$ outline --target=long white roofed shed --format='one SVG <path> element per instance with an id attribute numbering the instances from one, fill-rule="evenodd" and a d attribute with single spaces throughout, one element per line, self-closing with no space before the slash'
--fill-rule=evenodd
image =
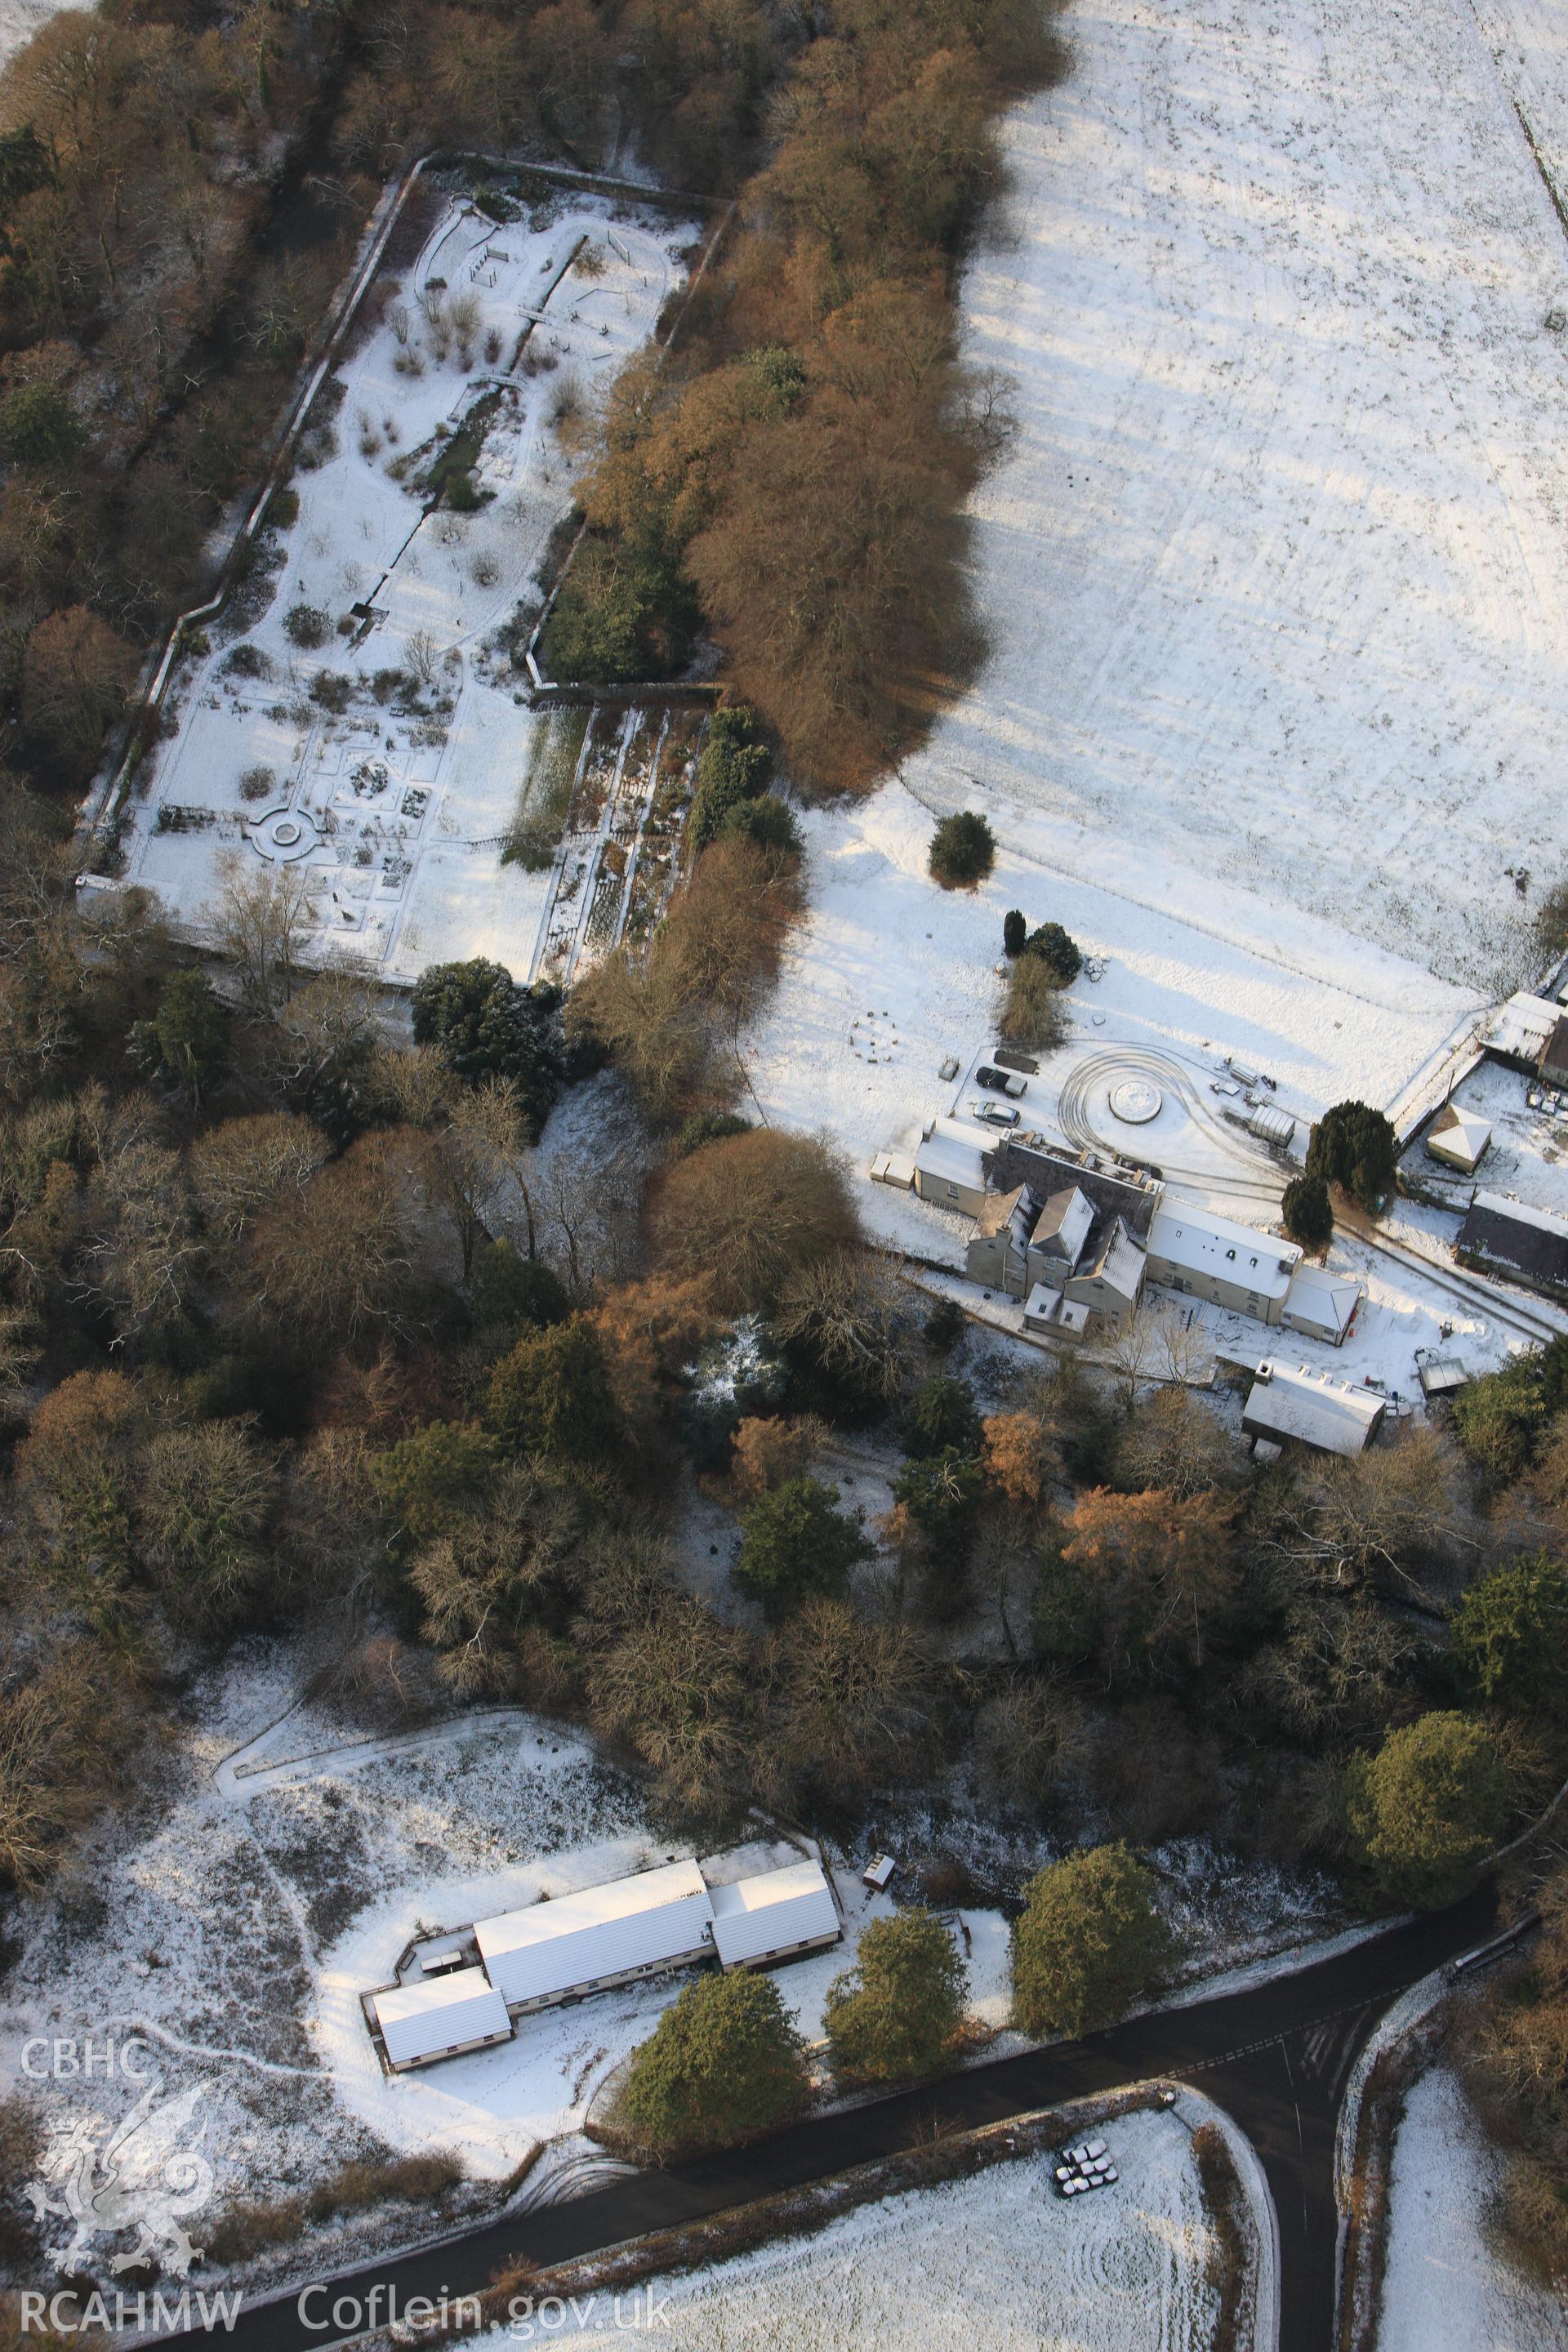
<path id="1" fill-rule="evenodd" d="M 468 1967 L 424 1980 L 383 1990 L 370 1997 L 390 2068 L 395 2072 L 511 2039 L 513 2029 L 505 2000 L 479 1967 Z"/>
<path id="2" fill-rule="evenodd" d="M 475 1924 L 474 1935 L 486 1971 L 513 2014 L 702 1958 L 713 1949 L 713 1917 L 710 1892 L 698 1864 L 689 1860 L 610 1883 L 573 1892 Z"/>
<path id="3" fill-rule="evenodd" d="M 837 1942 L 843 1930 L 832 1892 L 819 1864 L 808 1859 L 711 1889 L 714 1941 L 723 1967 L 763 1965 Z"/>

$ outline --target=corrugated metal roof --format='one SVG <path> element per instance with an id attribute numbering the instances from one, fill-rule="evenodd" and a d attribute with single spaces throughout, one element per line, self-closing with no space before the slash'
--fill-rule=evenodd
<path id="1" fill-rule="evenodd" d="M 472 1967 L 417 1983 L 396 1988 L 374 1995 L 374 2008 L 389 2059 L 396 2065 L 420 2062 L 459 2045 L 512 2031 L 504 2000 L 479 1968 Z"/>
<path id="2" fill-rule="evenodd" d="M 727 1967 L 760 1958 L 806 1942 L 839 1935 L 840 1924 L 832 1892 L 818 1863 L 807 1860 L 711 1889 L 714 1941 L 721 1962 Z"/>
<path id="3" fill-rule="evenodd" d="M 605 1885 L 577 1891 L 476 1924 L 475 1937 L 489 1975 L 509 2003 L 540 2000 L 601 1979 L 678 1960 L 711 1940 L 712 1910 L 708 1889 L 696 1862 L 683 1862 Z"/>

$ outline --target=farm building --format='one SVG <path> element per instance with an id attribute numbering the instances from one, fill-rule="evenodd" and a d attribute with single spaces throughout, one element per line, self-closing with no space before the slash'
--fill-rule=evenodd
<path id="1" fill-rule="evenodd" d="M 1157 1283 L 1273 1325 L 1283 1322 L 1286 1301 L 1303 1253 L 1298 1245 L 1184 1203 L 1158 1209 L 1149 1233 L 1149 1275 Z"/>
<path id="2" fill-rule="evenodd" d="M 1537 1066 L 1537 1073 L 1543 1085 L 1558 1089 L 1568 1088 L 1568 1018 L 1558 1017 L 1542 1049 Z"/>
<path id="3" fill-rule="evenodd" d="M 1563 1008 L 1555 1003 L 1525 992 L 1518 992 L 1494 1013 L 1481 1039 L 1486 1054 L 1507 1066 L 1534 1075 L 1563 1016 Z"/>
<path id="4" fill-rule="evenodd" d="M 1294 1370 L 1266 1361 L 1260 1362 L 1242 1412 L 1242 1432 L 1252 1439 L 1279 1444 L 1289 1440 L 1316 1450 L 1344 1455 L 1359 1455 L 1380 1429 L 1387 1409 L 1385 1398 L 1374 1391 L 1356 1388 L 1303 1366 Z"/>
<path id="5" fill-rule="evenodd" d="M 1363 1297 L 1362 1285 L 1349 1277 L 1335 1276 L 1314 1265 L 1303 1264 L 1297 1267 L 1287 1292 L 1280 1319 L 1284 1327 L 1339 1347 L 1351 1330 Z"/>
<path id="6" fill-rule="evenodd" d="M 1553 1297 L 1568 1297 L 1568 1218 L 1488 1192 L 1479 1190 L 1454 1244 L 1457 1260 L 1469 1268 L 1519 1283 Z"/>
<path id="7" fill-rule="evenodd" d="M 914 1160 L 914 1190 L 920 1197 L 939 1205 L 976 1216 L 985 1205 L 990 1156 L 987 1139 L 981 1129 L 942 1117 L 926 1130 Z"/>
<path id="8" fill-rule="evenodd" d="M 428 1976 L 421 1981 L 393 1987 L 370 1996 L 369 2002 L 391 2072 L 400 2072 L 443 2058 L 481 2049 L 511 2039 L 514 2031 L 505 2000 L 480 1968 L 470 1966 Z"/>
<path id="9" fill-rule="evenodd" d="M 698 1864 L 687 1861 L 565 1895 L 478 1923 L 473 1932 L 485 1969 L 514 2015 L 706 1958 L 712 1949 L 712 1916 L 709 1890 Z"/>
<path id="10" fill-rule="evenodd" d="M 818 1863 L 806 1860 L 710 1889 L 714 1943 L 724 1968 L 764 1966 L 828 1946 L 837 1941 L 843 1929 L 832 1890 Z"/>
<path id="11" fill-rule="evenodd" d="M 1426 1136 L 1426 1148 L 1429 1155 L 1447 1167 L 1473 1175 L 1491 1139 L 1491 1125 L 1475 1113 L 1450 1103 L 1438 1112 Z"/>
<path id="12" fill-rule="evenodd" d="M 722 1967 L 765 1967 L 835 1944 L 844 1932 L 837 1895 L 820 1863 L 809 1858 L 714 1885 L 698 1861 L 675 1863 L 620 1880 L 567 1893 L 417 1943 L 404 1953 L 396 1984 L 362 1996 L 367 2024 L 382 2046 L 386 2071 L 395 2073 L 512 2038 L 517 2017 L 649 1976 L 717 1958 Z"/>

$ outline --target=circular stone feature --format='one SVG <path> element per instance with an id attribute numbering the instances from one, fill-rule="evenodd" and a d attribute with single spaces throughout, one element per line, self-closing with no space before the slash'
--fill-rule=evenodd
<path id="1" fill-rule="evenodd" d="M 246 825 L 247 835 L 257 853 L 269 862 L 293 862 L 308 855 L 319 845 L 320 832 L 310 814 L 284 806 L 271 809 Z"/>
<path id="2" fill-rule="evenodd" d="M 1158 1116 L 1163 1107 L 1162 1091 L 1149 1080 L 1130 1078 L 1113 1086 L 1110 1095 L 1110 1107 L 1114 1116 L 1123 1123 L 1138 1125 L 1147 1124 Z"/>

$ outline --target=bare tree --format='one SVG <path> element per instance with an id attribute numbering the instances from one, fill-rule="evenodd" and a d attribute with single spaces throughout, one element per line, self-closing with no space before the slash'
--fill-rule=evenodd
<path id="1" fill-rule="evenodd" d="M 890 1403 L 902 1392 L 927 1301 L 907 1280 L 902 1267 L 874 1253 L 841 1248 L 796 1270 L 781 1290 L 773 1325 L 780 1339 L 800 1340 L 826 1369 L 851 1375 L 863 1390 Z"/>
<path id="2" fill-rule="evenodd" d="M 270 1016 L 278 1004 L 289 1002 L 300 970 L 301 950 L 317 925 L 310 877 L 301 866 L 275 866 L 231 854 L 223 863 L 219 898 L 203 911 L 208 936 L 237 974 L 242 999 L 254 1013 Z"/>
<path id="3" fill-rule="evenodd" d="M 1104 1343 L 1106 1357 L 1125 1384 L 1123 1405 L 1128 1415 L 1131 1415 L 1140 1383 L 1149 1378 L 1163 1357 L 1163 1337 L 1156 1313 L 1142 1303 L 1110 1327 Z"/>

